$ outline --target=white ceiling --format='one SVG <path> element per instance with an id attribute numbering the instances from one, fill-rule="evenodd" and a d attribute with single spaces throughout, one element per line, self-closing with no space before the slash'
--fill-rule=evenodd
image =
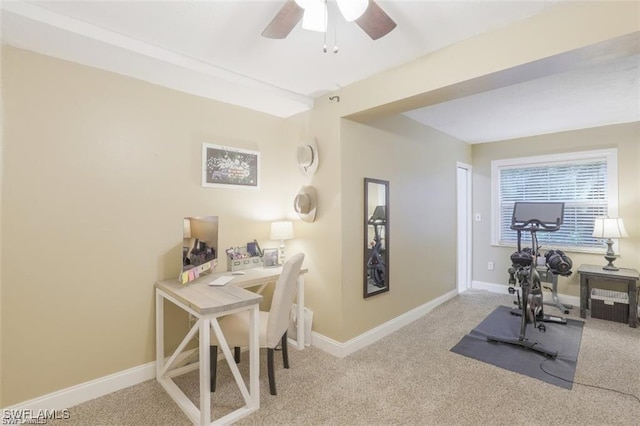
<path id="1" fill-rule="evenodd" d="M 285 40 L 261 38 L 260 33 L 282 6 L 285 0 L 255 1 L 38 1 L 30 2 L 2 0 L 2 41 L 7 44 L 133 77 L 182 91 L 279 116 L 286 117 L 312 108 L 314 98 L 449 45 L 545 11 L 560 1 L 495 1 L 477 0 L 455 1 L 376 1 L 399 26 L 388 35 L 374 42 L 354 23 L 348 23 L 341 18 L 333 1 L 329 1 L 328 53 L 322 52 L 323 34 L 302 30 L 299 24 Z M 591 66 L 407 112 L 407 116 L 470 143 L 507 139 L 557 131 L 640 120 L 639 56 L 635 55 L 609 62 L 599 61 Z M 337 55 L 330 51 L 336 42 L 339 48 Z"/>
<path id="2" fill-rule="evenodd" d="M 602 63 L 590 64 L 584 67 L 473 95 L 406 112 L 406 116 L 470 143 L 478 143 L 509 139 L 636 121 L 640 121 L 640 55 L 634 55 Z"/>

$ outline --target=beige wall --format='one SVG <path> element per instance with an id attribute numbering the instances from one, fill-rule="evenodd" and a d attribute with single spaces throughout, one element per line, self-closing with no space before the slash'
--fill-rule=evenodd
<path id="1" fill-rule="evenodd" d="M 121 76 L 7 47 L 3 48 L 3 91 L 5 127 L 2 205 L 2 368 L 3 407 L 155 360 L 153 283 L 159 279 L 177 277 L 181 262 L 182 222 L 185 216 L 219 215 L 221 247 L 240 245 L 257 238 L 263 247 L 278 244 L 269 240 L 269 222 L 292 214 L 292 200 L 301 182 L 290 143 L 283 138 L 285 123 L 280 119 L 169 90 Z M 261 191 L 202 188 L 200 184 L 201 143 L 214 143 L 261 151 L 262 157 Z M 167 346 L 174 346 L 187 326 L 186 317 L 168 306 L 170 333 Z M 315 276 L 309 273 L 308 284 L 314 286 Z"/>
<path id="2" fill-rule="evenodd" d="M 343 223 L 342 244 L 344 256 L 342 285 L 343 315 L 342 341 L 352 338 L 456 288 L 456 215 L 451 212 L 456 212 L 456 161 L 471 162 L 471 148 L 467 144 L 419 124 L 405 117 L 398 116 L 365 125 L 342 119 L 342 217 Z M 388 206 L 390 291 L 363 300 L 364 222 L 363 204 L 364 200 L 363 183 L 365 177 L 390 181 Z"/>
<path id="3" fill-rule="evenodd" d="M 191 96 L 136 80 L 4 46 L 3 51 L 6 112 L 3 118 L 12 125 L 7 129 L 2 215 L 4 259 L 0 276 L 3 282 L 2 319 L 3 367 L 2 387 L 4 396 L 0 406 L 6 406 L 155 360 L 153 281 L 178 276 L 181 258 L 183 216 L 219 215 L 219 249 L 258 239 L 262 247 L 276 247 L 280 242 L 268 241 L 270 220 L 293 218 L 296 238 L 287 242 L 287 253 L 305 252 L 307 306 L 314 310 L 314 330 L 338 340 L 342 321 L 341 303 L 340 156 L 338 117 L 329 104 L 287 120 Z M 200 186 L 201 143 L 217 143 L 262 152 L 262 181 L 260 190 L 204 188 Z M 315 176 L 304 177 L 295 164 L 295 146 L 311 133 L 317 137 L 321 163 Z M 318 191 L 318 211 L 315 223 L 300 222 L 293 210 L 293 200 L 302 185 L 314 185 Z M 187 317 L 167 303 L 168 349 L 176 346 L 187 327 Z"/>
<path id="4" fill-rule="evenodd" d="M 630 238 L 620 240 L 620 258 L 615 263 L 618 267 L 640 268 L 640 178 L 640 122 L 608 126 L 589 129 L 565 132 L 507 141 L 473 145 L 473 212 L 481 213 L 481 218 L 488 218 L 480 222 L 473 222 L 473 280 L 506 285 L 508 277 L 507 270 L 511 265 L 509 258 L 514 248 L 491 246 L 491 160 L 609 148 L 618 148 L 619 216 L 623 218 Z M 576 271 L 580 264 L 607 264 L 602 255 L 566 252 L 572 258 L 574 274 L 567 278 L 561 277 L 558 281 L 559 293 L 579 296 L 579 278 Z M 494 271 L 487 271 L 487 264 L 490 260 L 495 263 Z"/>
<path id="5" fill-rule="evenodd" d="M 256 238 L 266 247 L 279 244 L 268 240 L 270 220 L 295 217 L 291 203 L 301 185 L 314 185 L 318 191 L 318 215 L 315 223 L 295 222 L 296 239 L 287 242 L 287 252 L 305 251 L 307 306 L 314 310 L 314 330 L 341 343 L 455 288 L 455 228 L 454 217 L 455 160 L 471 162 L 470 149 L 459 142 L 394 115 L 398 110 L 439 99 L 439 89 L 490 73 L 639 30 L 638 4 L 573 2 L 543 15 L 457 45 L 339 91 L 341 102 L 330 102 L 327 96 L 316 99 L 313 111 L 285 120 L 169 90 L 129 78 L 6 47 L 2 51 L 4 126 L 2 152 L 1 329 L 2 371 L 0 407 L 10 405 L 155 360 L 153 281 L 176 276 L 180 267 L 182 217 L 214 215 L 220 216 L 220 247 L 242 244 Z M 366 175 L 391 181 L 391 292 L 362 300 L 362 180 Z M 200 159 L 202 142 L 223 144 L 262 152 L 262 186 L 260 191 L 204 188 L 200 187 Z M 294 163 L 296 143 L 309 135 L 317 136 L 321 163 L 314 177 L 302 177 Z M 175 345 L 188 323 L 177 309 L 168 308 L 169 346 Z M 392 117 L 361 124 L 341 118 L 373 109 L 393 111 Z M 474 267 L 479 279 L 493 280 Z M 426 227 L 435 221 L 437 229 Z"/>
<path id="6" fill-rule="evenodd" d="M 316 137 L 319 156 L 319 166 L 315 175 L 302 178 L 302 183 L 296 187 L 294 193 L 298 192 L 302 184 L 315 186 L 317 193 L 317 213 L 314 223 L 299 222 L 295 230 L 296 238 L 287 243 L 302 246 L 306 256 L 305 263 L 315 278 L 311 280 L 305 279 L 305 305 L 314 311 L 313 330 L 328 337 L 338 340 L 342 322 L 341 311 L 342 302 L 340 297 L 342 256 L 340 246 L 342 225 L 340 219 L 341 200 L 340 147 L 338 120 L 335 108 L 326 102 L 319 101 L 312 112 L 299 115 L 287 120 L 285 139 L 292 141 L 291 152 L 295 152 L 295 145 L 310 135 Z M 289 207 L 294 203 L 292 199 L 287 201 Z"/>

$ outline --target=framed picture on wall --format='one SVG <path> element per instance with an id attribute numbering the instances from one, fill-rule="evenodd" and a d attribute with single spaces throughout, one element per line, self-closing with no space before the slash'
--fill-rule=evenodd
<path id="1" fill-rule="evenodd" d="M 202 150 L 202 187 L 241 188 L 260 189 L 260 152 L 222 146 L 218 145 L 203 143 Z"/>
<path id="2" fill-rule="evenodd" d="M 263 251 L 263 256 L 264 266 L 267 267 L 275 267 L 279 266 L 278 263 L 278 249 L 276 248 L 265 248 Z"/>

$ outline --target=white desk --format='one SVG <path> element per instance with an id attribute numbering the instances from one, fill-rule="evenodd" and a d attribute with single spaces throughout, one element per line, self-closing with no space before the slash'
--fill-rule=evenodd
<path id="1" fill-rule="evenodd" d="M 259 292 L 268 284 L 275 281 L 281 274 L 283 268 L 257 268 L 246 271 L 245 275 L 238 275 L 227 285 L 218 288 L 207 284 L 218 277 L 232 274 L 227 272 L 203 276 L 193 282 L 183 285 L 176 279 L 156 282 L 156 374 L 159 382 L 195 425 L 227 424 L 247 415 L 259 408 L 259 322 L 258 307 L 262 299 L 262 295 L 243 289 L 261 285 Z M 213 329 L 228 364 L 245 401 L 244 406 L 211 423 L 210 362 L 209 350 L 210 344 L 210 329 Z M 248 389 L 236 365 L 229 347 L 219 326 L 217 318 L 241 310 L 250 310 L 250 336 L 249 357 L 250 377 Z M 164 299 L 168 300 L 197 318 L 197 322 L 189 331 L 174 353 L 165 362 L 164 349 Z M 199 367 L 200 395 L 200 408 L 196 407 L 173 381 L 173 377 L 183 374 Z M 171 369 L 180 354 L 197 333 L 199 333 L 199 364 Z M 304 283 L 303 274 L 308 271 L 304 268 L 297 279 L 298 289 L 297 299 L 298 309 L 297 345 L 300 349 L 304 348 Z"/>

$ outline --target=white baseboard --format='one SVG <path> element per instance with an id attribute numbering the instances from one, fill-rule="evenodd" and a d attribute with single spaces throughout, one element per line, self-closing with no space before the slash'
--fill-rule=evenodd
<path id="1" fill-rule="evenodd" d="M 480 281 L 475 281 L 475 279 L 472 283 L 472 289 L 486 290 L 490 292 L 497 293 L 508 294 L 508 286 L 500 284 L 491 283 Z M 580 304 L 580 298 L 577 296 L 568 295 L 564 294 L 558 294 L 558 298 L 561 303 L 573 305 L 574 308 L 579 308 Z M 545 301 L 547 301 L 547 294 L 550 294 L 545 292 Z"/>
<path id="2" fill-rule="evenodd" d="M 508 294 L 508 286 L 500 284 L 496 284 L 487 282 L 473 280 L 471 284 L 471 288 L 481 290 L 486 290 L 490 292 L 497 293 L 503 293 Z"/>
<path id="3" fill-rule="evenodd" d="M 457 290 L 453 290 L 437 298 L 380 325 L 346 342 L 342 343 L 320 334 L 316 332 L 312 332 L 312 346 L 316 347 L 336 357 L 343 358 L 367 346 L 407 325 L 423 316 L 439 305 L 452 298 L 458 294 Z"/>
<path id="4" fill-rule="evenodd" d="M 5 408 L 7 410 L 32 410 L 36 412 L 40 410 L 62 410 L 116 391 L 155 378 L 156 374 L 156 361 L 132 368 L 64 389 Z"/>
<path id="5" fill-rule="evenodd" d="M 76 405 L 143 382 L 156 378 L 156 361 L 148 363 L 61 390 L 8 407 L 2 408 L 8 410 L 30 410 L 34 411 L 45 410 L 60 410 L 70 408 Z M 402 327 L 420 318 L 442 303 L 456 296 L 458 291 L 453 290 L 441 296 L 370 330 L 346 342 L 342 343 L 312 331 L 312 345 L 337 357 L 342 358 L 359 350 L 396 331 Z M 186 362 L 196 349 L 183 352 L 176 365 Z"/>
<path id="6" fill-rule="evenodd" d="M 64 389 L 8 407 L 2 408 L 8 410 L 31 410 L 37 412 L 40 410 L 60 410 L 70 408 L 79 404 L 105 395 L 155 378 L 156 376 L 156 362 L 154 361 L 145 364 L 115 373 L 90 381 Z M 195 348 L 181 353 L 177 360 L 175 365 L 183 365 L 196 350 Z"/>

